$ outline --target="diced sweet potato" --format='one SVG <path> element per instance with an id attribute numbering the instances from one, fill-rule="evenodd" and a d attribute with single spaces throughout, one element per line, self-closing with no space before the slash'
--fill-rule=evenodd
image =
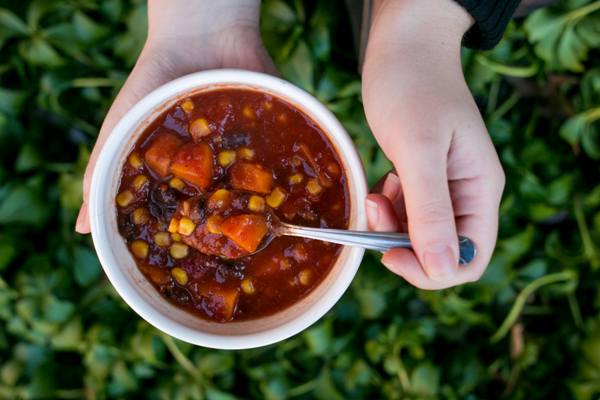
<path id="1" fill-rule="evenodd" d="M 178 177 L 203 189 L 206 189 L 211 183 L 213 171 L 213 153 L 209 146 L 205 143 L 189 143 L 182 146 L 175 154 L 170 167 L 170 171 Z"/>
<path id="2" fill-rule="evenodd" d="M 221 223 L 220 227 L 223 234 L 230 239 L 237 245 L 244 250 L 251 253 L 255 251 L 268 231 L 268 226 L 265 217 L 261 215 L 246 214 L 232 216 L 227 218 Z"/>
<path id="3" fill-rule="evenodd" d="M 169 172 L 169 167 L 175 153 L 181 144 L 181 140 L 176 135 L 168 133 L 163 133 L 158 135 L 152 142 L 149 149 L 145 152 L 144 159 L 147 164 L 155 173 L 161 177 L 165 177 Z"/>
<path id="4" fill-rule="evenodd" d="M 270 193 L 273 179 L 271 171 L 259 164 L 242 162 L 234 164 L 230 172 L 231 182 L 234 188 L 241 190 L 246 190 L 266 194 Z"/>
<path id="5" fill-rule="evenodd" d="M 203 297 L 203 305 L 206 311 L 222 321 L 227 321 L 231 319 L 236 308 L 239 297 L 239 289 L 224 287 L 216 285 L 207 285 L 200 290 L 200 293 Z"/>

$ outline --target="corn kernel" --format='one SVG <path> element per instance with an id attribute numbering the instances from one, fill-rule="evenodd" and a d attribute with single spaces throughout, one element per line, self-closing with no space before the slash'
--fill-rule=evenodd
<path id="1" fill-rule="evenodd" d="M 316 179 L 310 179 L 307 183 L 306 188 L 308 192 L 312 195 L 317 195 L 322 191 L 322 187 L 321 186 Z"/>
<path id="2" fill-rule="evenodd" d="M 169 233 L 165 232 L 159 232 L 154 235 L 154 243 L 159 246 L 161 247 L 165 247 L 169 245 L 171 241 Z"/>
<path id="3" fill-rule="evenodd" d="M 169 182 L 169 186 L 172 188 L 180 191 L 184 189 L 185 187 L 185 183 L 180 179 L 176 177 L 173 177 Z"/>
<path id="4" fill-rule="evenodd" d="M 204 118 L 198 118 L 192 122 L 189 127 L 189 131 L 193 138 L 197 139 L 209 135 L 211 131 L 208 121 Z"/>
<path id="5" fill-rule="evenodd" d="M 131 167 L 135 168 L 133 169 L 138 169 L 142 168 L 143 164 L 142 160 L 136 152 L 134 152 L 129 156 L 128 161 Z"/>
<path id="6" fill-rule="evenodd" d="M 209 217 L 208 217 L 206 221 L 206 228 L 209 233 L 216 234 L 221 234 L 222 232 L 220 226 L 222 221 L 222 217 L 218 215 L 213 215 Z"/>
<path id="7" fill-rule="evenodd" d="M 248 202 L 248 209 L 255 212 L 260 212 L 264 211 L 265 207 L 265 201 L 263 197 L 255 195 L 251 195 Z"/>
<path id="8" fill-rule="evenodd" d="M 244 293 L 249 295 L 254 293 L 255 292 L 255 288 L 252 281 L 248 278 L 244 278 L 241 283 L 241 287 Z"/>
<path id="9" fill-rule="evenodd" d="M 209 197 L 207 205 L 209 209 L 214 210 L 220 209 L 229 205 L 232 199 L 231 192 L 226 189 L 218 189 Z"/>
<path id="10" fill-rule="evenodd" d="M 131 246 L 131 250 L 136 258 L 140 259 L 144 259 L 147 257 L 148 253 L 148 245 L 145 241 L 141 240 L 136 240 L 132 242 Z"/>
<path id="11" fill-rule="evenodd" d="M 306 286 L 306 285 L 310 284 L 310 283 L 312 279 L 312 271 L 308 269 L 304 269 L 298 274 L 298 278 L 301 284 Z"/>
<path id="12" fill-rule="evenodd" d="M 172 218 L 169 225 L 168 230 L 171 233 L 175 233 L 178 231 L 179 225 L 179 220 L 175 218 Z"/>
<path id="13" fill-rule="evenodd" d="M 139 225 L 144 224 L 149 221 L 150 216 L 148 211 L 147 209 L 142 207 L 143 208 L 136 208 L 132 214 L 132 220 L 134 224 Z"/>
<path id="14" fill-rule="evenodd" d="M 232 150 L 224 150 L 219 153 L 217 157 L 218 159 L 218 163 L 223 167 L 225 167 L 231 165 L 236 159 L 236 152 Z"/>
<path id="15" fill-rule="evenodd" d="M 293 185 L 298 184 L 302 182 L 304 177 L 303 176 L 301 173 L 291 175 L 288 179 L 288 183 L 291 185 Z"/>
<path id="16" fill-rule="evenodd" d="M 182 102 L 181 107 L 185 113 L 189 114 L 194 109 L 194 105 L 192 101 L 189 99 L 187 99 Z"/>
<path id="17" fill-rule="evenodd" d="M 173 258 L 177 259 L 181 259 L 187 256 L 188 254 L 188 246 L 182 243 L 176 242 L 178 243 L 173 243 L 170 248 L 170 254 Z"/>
<path id="18" fill-rule="evenodd" d="M 287 123 L 287 121 L 288 119 L 286 114 L 282 113 L 280 113 L 277 117 L 278 122 L 279 122 L 283 124 Z"/>
<path id="19" fill-rule="evenodd" d="M 144 175 L 141 174 L 137 176 L 134 179 L 132 183 L 132 187 L 136 190 L 140 190 L 142 187 L 148 183 L 148 178 Z"/>
<path id="20" fill-rule="evenodd" d="M 182 235 L 187 236 L 191 235 L 194 231 L 196 226 L 194 222 L 190 219 L 186 217 L 182 217 L 179 223 L 178 232 L 178 233 Z"/>
<path id="21" fill-rule="evenodd" d="M 276 186 L 270 194 L 266 196 L 266 201 L 268 205 L 272 208 L 276 208 L 280 206 L 282 204 L 286 197 L 286 192 L 281 188 Z"/>
<path id="22" fill-rule="evenodd" d="M 273 107 L 273 103 L 269 101 L 265 101 L 263 104 L 263 105 L 266 111 L 267 110 L 271 110 Z"/>
<path id="23" fill-rule="evenodd" d="M 132 203 L 134 199 L 134 195 L 129 190 L 125 190 L 116 197 L 117 204 L 122 207 L 126 207 Z"/>
<path id="24" fill-rule="evenodd" d="M 245 105 L 242 110 L 242 113 L 246 118 L 253 119 L 255 118 L 255 113 L 251 106 L 247 105 Z"/>
<path id="25" fill-rule="evenodd" d="M 251 160 L 253 159 L 255 155 L 255 151 L 254 150 L 247 147 L 242 147 L 238 149 L 238 154 L 240 158 L 247 160 Z"/>
<path id="26" fill-rule="evenodd" d="M 182 239 L 180 234 L 176 232 L 175 233 L 171 233 L 171 239 L 175 242 L 180 242 L 181 240 Z"/>
<path id="27" fill-rule="evenodd" d="M 188 282 L 188 275 L 186 271 L 181 268 L 177 267 L 176 267 L 171 270 L 171 274 L 178 284 L 182 285 L 186 285 Z"/>

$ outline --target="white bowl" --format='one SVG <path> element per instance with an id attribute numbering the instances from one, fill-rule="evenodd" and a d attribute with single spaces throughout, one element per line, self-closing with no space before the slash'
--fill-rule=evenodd
<path id="1" fill-rule="evenodd" d="M 350 229 L 366 229 L 366 219 L 363 202 L 368 190 L 362 164 L 352 141 L 338 120 L 317 100 L 306 92 L 283 80 L 269 75 L 241 70 L 226 69 L 199 72 L 179 78 L 160 87 L 142 99 L 119 121 L 103 147 L 94 170 L 89 200 L 89 211 L 92 236 L 99 259 L 110 281 L 119 294 L 130 307 L 153 326 L 174 337 L 193 344 L 220 349 L 239 349 L 259 347 L 281 341 L 302 331 L 314 323 L 333 307 L 349 286 L 359 267 L 364 252 L 361 248 L 344 247 L 331 270 L 323 280 L 311 293 L 295 304 L 273 315 L 249 321 L 220 323 L 204 320 L 178 308 L 164 299 L 139 270 L 118 231 L 115 206 L 115 198 L 119 183 L 121 168 L 139 136 L 152 120 L 183 97 L 191 94 L 222 87 L 249 88 L 265 92 L 283 99 L 303 111 L 317 123 L 337 150 L 347 177 L 350 200 Z"/>

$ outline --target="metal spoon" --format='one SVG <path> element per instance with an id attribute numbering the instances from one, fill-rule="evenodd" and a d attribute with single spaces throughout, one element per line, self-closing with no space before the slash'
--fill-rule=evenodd
<path id="1" fill-rule="evenodd" d="M 348 230 L 306 227 L 289 224 L 281 221 L 273 214 L 271 214 L 271 221 L 272 234 L 266 236 L 256 252 L 262 250 L 272 241 L 274 237 L 283 236 L 292 236 L 320 240 L 338 244 L 354 246 L 385 252 L 394 248 L 412 248 L 411 241 L 407 233 L 356 231 Z M 459 264 L 464 265 L 469 263 L 476 255 L 476 249 L 474 244 L 469 238 L 462 236 L 458 236 L 459 252 Z"/>
<path id="2" fill-rule="evenodd" d="M 338 244 L 354 246 L 385 252 L 394 248 L 412 248 L 411 242 L 408 234 L 404 233 L 357 231 L 339 229 L 317 228 L 300 226 L 282 222 L 272 209 L 268 208 L 264 212 L 269 228 L 269 233 L 264 237 L 256 250 L 251 252 L 241 252 L 236 258 L 242 258 L 259 252 L 267 247 L 275 237 L 284 236 L 292 236 L 320 240 Z M 459 264 L 467 264 L 476 256 L 476 249 L 474 244 L 469 238 L 462 236 L 458 236 L 459 252 Z M 231 191 L 233 196 L 238 196 L 244 193 L 240 191 Z M 225 255 L 213 253 L 209 253 L 223 257 Z M 206 194 L 204 198 L 209 198 L 211 194 Z M 199 249 L 201 251 L 205 253 L 206 249 Z M 185 216 L 190 216 L 186 212 Z"/>

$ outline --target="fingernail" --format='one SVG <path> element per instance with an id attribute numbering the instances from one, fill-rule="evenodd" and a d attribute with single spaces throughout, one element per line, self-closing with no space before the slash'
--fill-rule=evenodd
<path id="1" fill-rule="evenodd" d="M 432 280 L 441 281 L 446 279 L 451 276 L 457 264 L 457 261 L 451 248 L 444 244 L 431 246 L 424 253 L 423 261 L 425 265 L 425 269 L 427 274 Z"/>
<path id="2" fill-rule="evenodd" d="M 382 194 L 392 201 L 394 201 L 398 195 L 400 191 L 401 187 L 401 182 L 399 177 L 395 173 L 391 172 L 386 176 L 382 189 Z"/>
<path id="3" fill-rule="evenodd" d="M 378 224 L 379 218 L 379 214 L 378 207 L 377 203 L 367 198 L 365 204 L 366 202 L 366 211 L 369 223 L 372 228 L 375 228 Z"/>

